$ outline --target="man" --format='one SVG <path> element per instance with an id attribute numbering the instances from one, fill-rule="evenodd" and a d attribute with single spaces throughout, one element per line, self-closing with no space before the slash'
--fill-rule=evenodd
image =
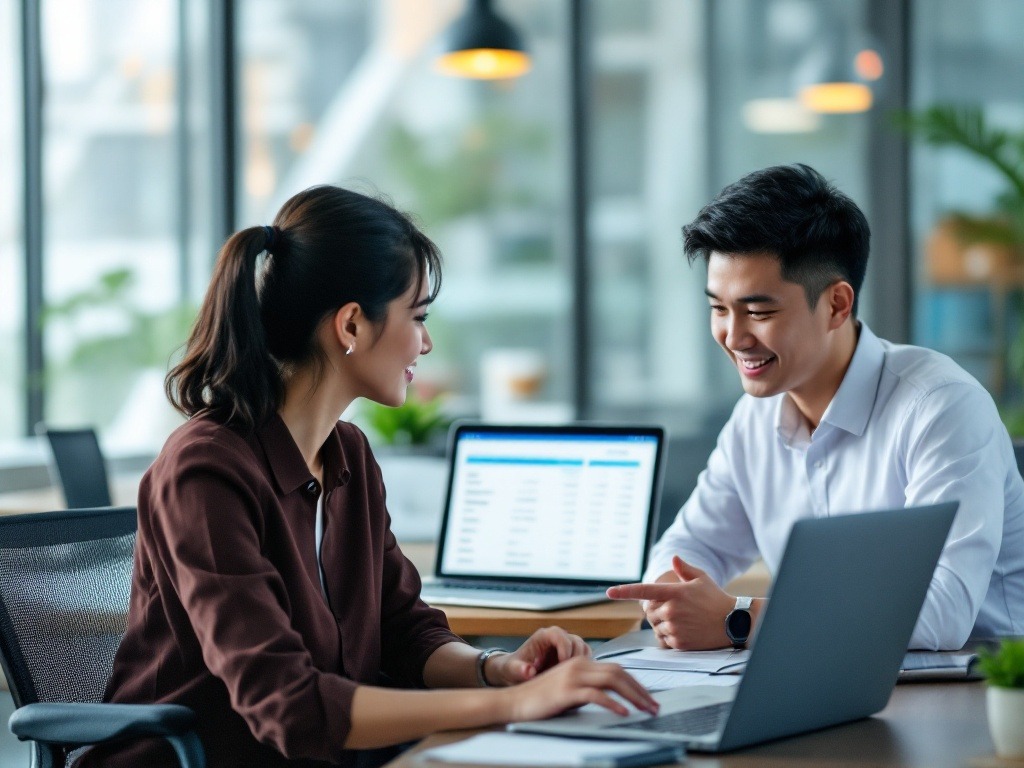
<path id="1" fill-rule="evenodd" d="M 720 588 L 761 556 L 772 573 L 777 570 L 791 525 L 798 519 L 959 499 L 960 505 L 910 642 L 914 649 L 958 649 L 972 636 L 1024 635 L 1024 483 L 1016 467 L 1012 447 L 991 397 L 977 381 L 946 357 L 930 350 L 881 341 L 856 317 L 857 301 L 866 268 L 870 234 L 866 218 L 856 204 L 806 165 L 792 165 L 758 170 L 726 188 L 683 229 L 687 257 L 706 261 L 712 334 L 738 370 L 744 390 L 691 496 L 653 550 L 645 583 L 610 588 L 611 598 L 643 600 L 646 617 L 664 646 L 681 649 L 702 649 L 744 644 L 766 600 L 731 596 Z"/>

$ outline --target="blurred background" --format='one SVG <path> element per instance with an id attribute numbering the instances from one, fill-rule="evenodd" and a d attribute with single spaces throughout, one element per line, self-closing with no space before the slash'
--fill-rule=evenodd
<path id="1" fill-rule="evenodd" d="M 282 201 L 307 186 L 326 182 L 386 196 L 414 215 L 446 255 L 445 285 L 428 321 L 435 349 L 418 367 L 416 402 L 436 409 L 409 419 L 466 415 L 517 421 L 640 420 L 668 425 L 677 445 L 668 483 L 700 466 L 740 391 L 736 376 L 709 337 L 702 265 L 688 267 L 681 253 L 681 227 L 723 186 L 752 170 L 775 163 L 808 162 L 855 199 L 871 220 L 874 248 L 860 314 L 880 336 L 932 347 L 951 355 L 989 388 L 1012 423 L 1021 399 L 1020 293 L 1024 282 L 1024 42 L 1024 3 L 1014 0 L 396 0 L 0 0 L 0 492 L 46 482 L 33 425 L 94 425 L 111 460 L 149 461 L 179 420 L 162 395 L 162 376 L 180 351 L 221 242 L 237 227 L 270 223 Z M 529 61 L 527 72 L 493 79 L 452 76 L 436 66 L 451 24 L 464 13 L 488 5 L 516 31 Z M 398 416 L 358 411 L 378 442 L 421 442 L 392 423 Z"/>

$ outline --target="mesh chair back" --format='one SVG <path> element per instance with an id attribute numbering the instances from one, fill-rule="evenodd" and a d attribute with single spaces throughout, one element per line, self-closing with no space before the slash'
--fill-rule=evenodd
<path id="1" fill-rule="evenodd" d="M 112 504 L 105 462 L 96 433 L 92 428 L 60 430 L 38 425 L 37 432 L 48 440 L 52 456 L 51 469 L 55 484 L 59 484 L 62 489 L 68 508 L 85 508 L 107 506 Z"/>
<path id="2" fill-rule="evenodd" d="M 137 522 L 134 507 L 65 511 L 0 517 L 0 657 L 17 707 L 32 702 L 100 702 L 112 667 L 114 655 L 126 628 L 134 542 Z"/>

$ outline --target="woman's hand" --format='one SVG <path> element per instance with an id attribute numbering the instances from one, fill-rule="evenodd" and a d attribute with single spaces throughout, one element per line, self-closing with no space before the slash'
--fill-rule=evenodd
<path id="1" fill-rule="evenodd" d="M 616 663 L 596 662 L 584 657 L 576 657 L 547 670 L 532 680 L 501 692 L 510 698 L 510 706 L 507 719 L 511 722 L 547 718 L 586 704 L 596 704 L 625 717 L 630 712 L 621 700 L 625 700 L 641 711 L 656 715 L 659 706 L 646 689 Z M 622 698 L 616 700 L 612 693 Z"/>
<path id="2" fill-rule="evenodd" d="M 485 661 L 484 672 L 487 681 L 493 686 L 504 686 L 515 685 L 532 679 L 542 672 L 570 659 L 580 657 L 589 658 L 591 652 L 589 647 L 580 637 L 568 633 L 558 627 L 549 627 L 535 631 L 514 653 L 493 655 Z"/>

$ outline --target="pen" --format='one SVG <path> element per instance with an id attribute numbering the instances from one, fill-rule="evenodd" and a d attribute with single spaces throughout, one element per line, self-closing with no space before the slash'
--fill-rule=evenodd
<path id="1" fill-rule="evenodd" d="M 581 764 L 586 768 L 642 768 L 648 766 L 655 766 L 670 763 L 679 763 L 684 761 L 686 751 L 683 746 L 673 745 L 668 745 L 651 750 L 615 757 L 601 757 L 585 758 Z"/>
<path id="2" fill-rule="evenodd" d="M 606 659 L 628 654 L 643 650 L 643 648 L 633 647 L 629 647 L 627 648 L 610 651 L 603 653 L 599 652 L 594 655 L 594 661 L 602 661 Z"/>

